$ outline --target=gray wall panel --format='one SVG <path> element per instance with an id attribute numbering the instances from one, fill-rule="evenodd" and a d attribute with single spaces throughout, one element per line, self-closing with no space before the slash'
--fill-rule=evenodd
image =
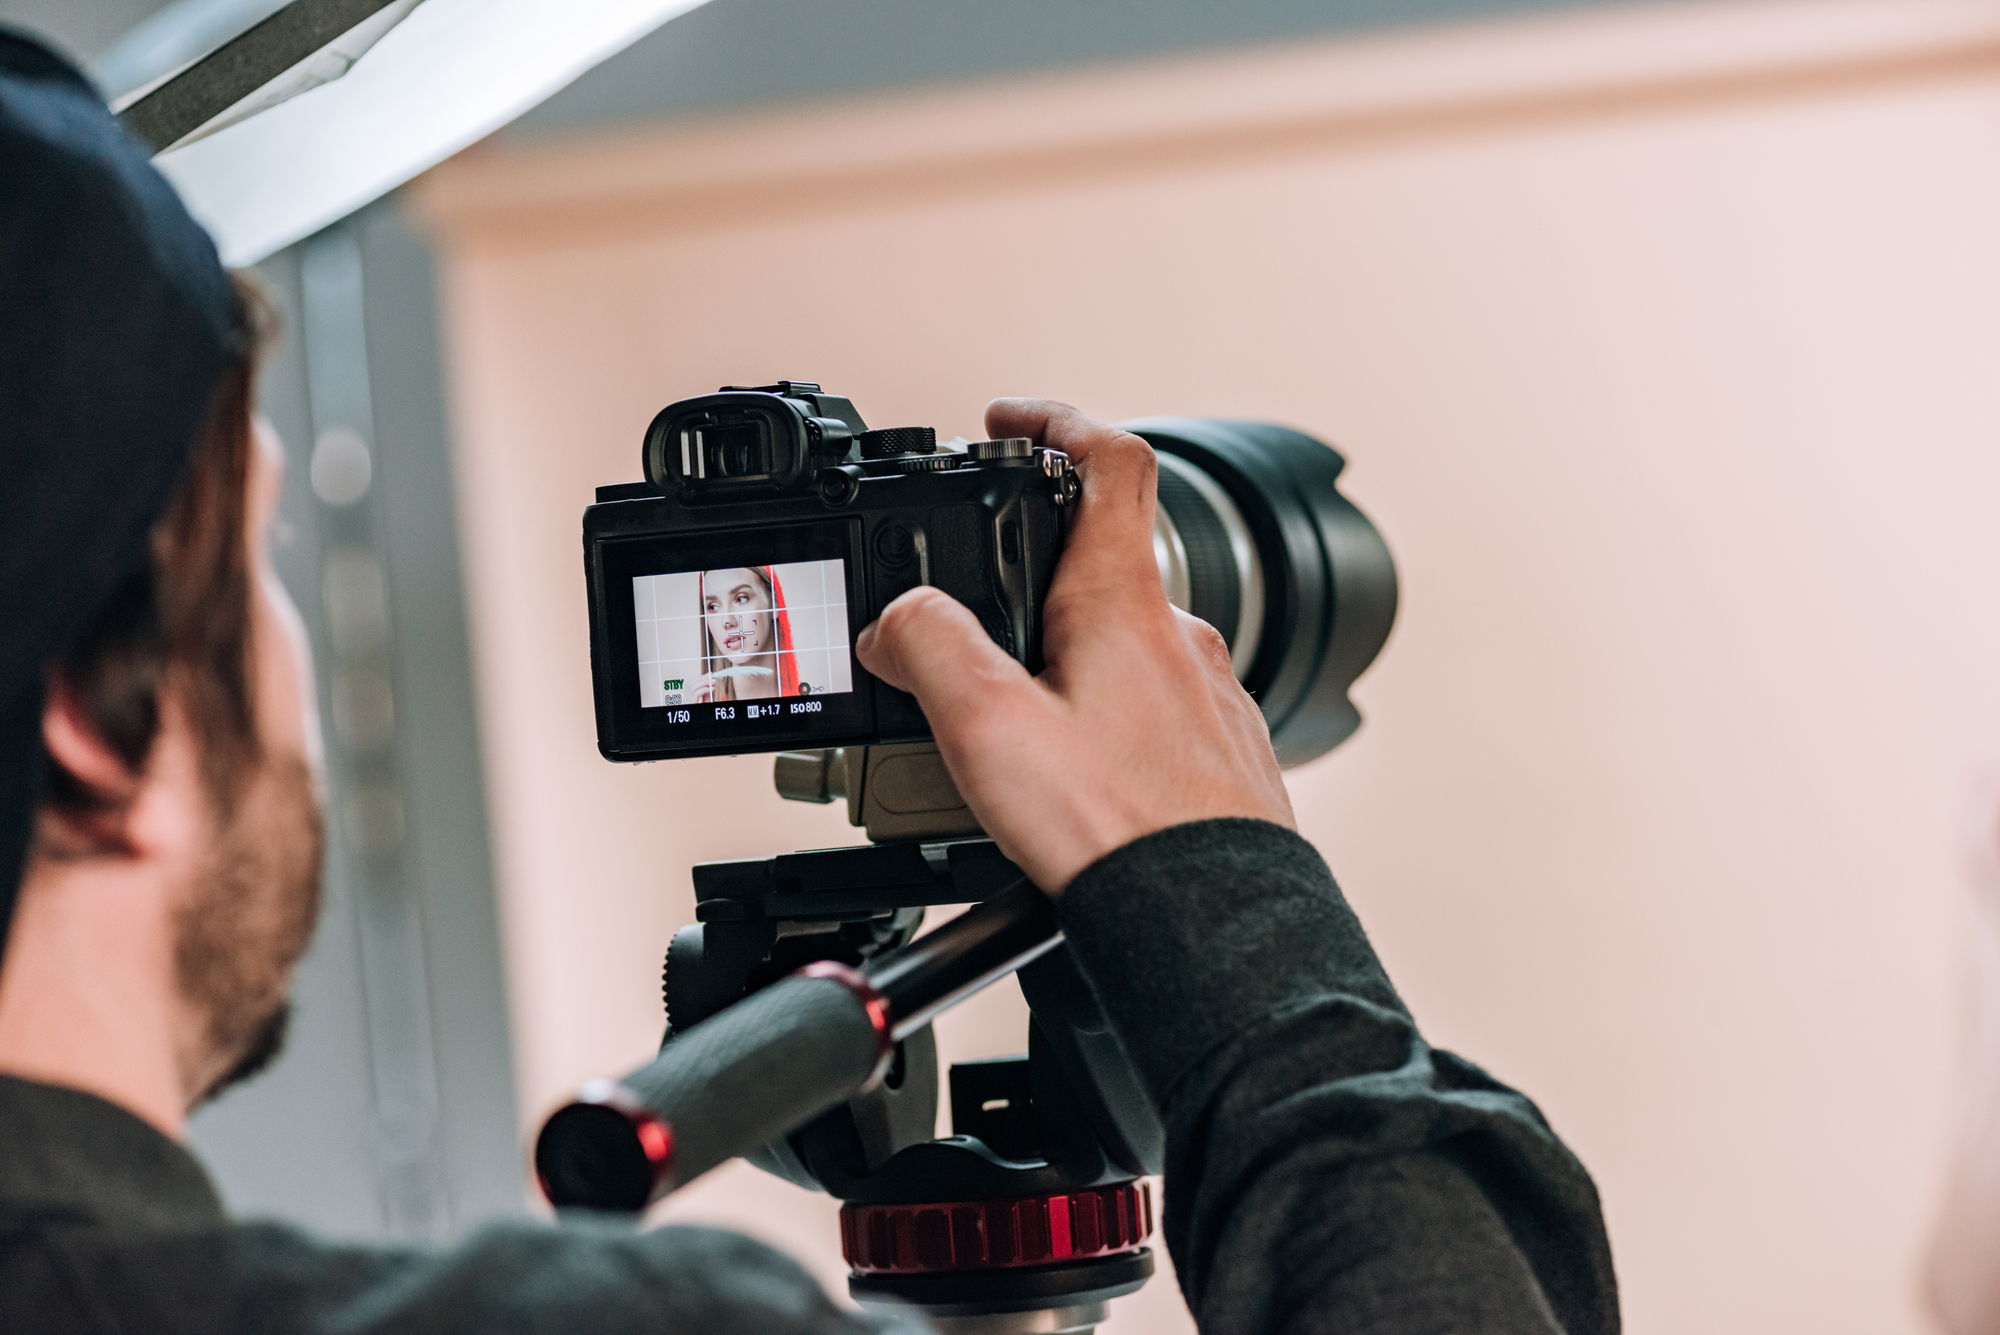
<path id="1" fill-rule="evenodd" d="M 441 1150 L 455 1220 L 522 1209 L 524 1160 L 515 1117 L 508 1026 L 457 536 L 434 280 L 430 253 L 405 225 L 391 200 L 366 211 L 355 220 L 367 281 L 368 347 L 375 406 L 384 534 L 399 627 L 397 675 L 405 782 L 412 795 L 412 862 L 423 891 L 424 932 L 434 1015 L 443 1136 Z"/>

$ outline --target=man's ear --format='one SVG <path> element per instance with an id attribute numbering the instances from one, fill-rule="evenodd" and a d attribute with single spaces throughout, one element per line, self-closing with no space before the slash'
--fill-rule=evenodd
<path id="1" fill-rule="evenodd" d="M 49 754 L 65 771 L 108 809 L 117 810 L 127 805 L 137 794 L 143 780 L 103 738 L 85 712 L 73 691 L 60 675 L 53 675 L 49 681 L 43 715 L 43 742 Z"/>

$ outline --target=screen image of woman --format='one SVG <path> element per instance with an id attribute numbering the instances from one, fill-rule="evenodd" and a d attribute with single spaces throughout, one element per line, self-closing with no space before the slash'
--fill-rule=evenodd
<path id="1" fill-rule="evenodd" d="M 800 695 L 798 670 L 790 624 L 781 584 L 771 566 L 749 566 L 702 571 L 697 585 L 703 636 L 703 675 L 695 686 L 694 701 L 704 703 Z"/>
<path id="2" fill-rule="evenodd" d="M 844 693 L 853 689 L 845 567 L 840 558 L 739 566 L 702 566 L 633 578 L 635 643 L 641 707 L 671 707 Z"/>

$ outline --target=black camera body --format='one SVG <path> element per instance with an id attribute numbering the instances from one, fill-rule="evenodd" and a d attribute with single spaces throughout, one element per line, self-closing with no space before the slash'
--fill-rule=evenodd
<path id="1" fill-rule="evenodd" d="M 646 482 L 601 487 L 583 522 L 598 740 L 602 755 L 620 761 L 929 740 L 929 727 L 914 698 L 872 678 L 853 658 L 853 638 L 897 596 L 922 584 L 940 588 L 971 610 L 994 640 L 1032 672 L 1041 669 L 1041 611 L 1080 486 L 1067 456 L 1022 439 L 938 445 L 929 427 L 870 430 L 850 402 L 807 382 L 786 382 L 678 401 L 654 418 L 643 443 Z"/>

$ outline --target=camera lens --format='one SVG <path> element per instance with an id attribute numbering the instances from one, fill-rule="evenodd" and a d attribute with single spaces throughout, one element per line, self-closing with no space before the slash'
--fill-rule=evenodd
<path id="1" fill-rule="evenodd" d="M 1273 424 L 1161 416 L 1122 424 L 1152 444 L 1160 459 L 1154 547 L 1162 580 L 1174 604 L 1214 626 L 1229 646 L 1233 669 L 1265 714 L 1280 763 L 1293 766 L 1321 755 L 1352 734 L 1361 721 L 1347 690 L 1379 653 L 1394 620 L 1397 592 L 1393 563 L 1379 531 L 1336 488 L 1345 461 L 1336 451 L 1310 436 Z"/>

